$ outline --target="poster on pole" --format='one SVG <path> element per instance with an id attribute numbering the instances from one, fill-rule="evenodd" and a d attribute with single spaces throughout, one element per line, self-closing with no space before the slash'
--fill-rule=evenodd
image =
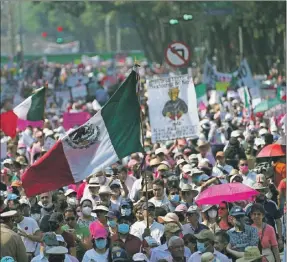
<path id="1" fill-rule="evenodd" d="M 192 78 L 187 75 L 175 76 L 176 77 L 154 79 L 147 82 L 149 102 L 148 100 L 150 121 L 151 125 L 152 143 L 180 138 L 192 138 L 199 135 L 199 120 L 195 88 Z"/>

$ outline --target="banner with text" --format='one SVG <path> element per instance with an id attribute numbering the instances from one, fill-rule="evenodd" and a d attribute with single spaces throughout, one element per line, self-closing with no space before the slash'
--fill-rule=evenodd
<path id="1" fill-rule="evenodd" d="M 147 82 L 149 102 L 148 100 L 149 108 L 149 114 L 151 126 L 152 138 L 152 142 L 164 141 L 179 138 L 199 136 L 199 121 L 196 96 L 193 80 L 187 75 L 173 77 L 150 80 Z"/>
<path id="2" fill-rule="evenodd" d="M 215 66 L 211 64 L 207 59 L 205 62 L 203 76 L 203 82 L 209 86 L 214 88 L 216 84 L 216 82 L 230 82 L 235 81 L 239 87 L 244 86 L 246 86 L 250 88 L 255 88 L 257 85 L 256 81 L 253 78 L 250 68 L 246 59 L 245 59 L 243 60 L 242 60 L 239 67 L 235 72 L 231 73 L 222 73 L 217 71 Z"/>

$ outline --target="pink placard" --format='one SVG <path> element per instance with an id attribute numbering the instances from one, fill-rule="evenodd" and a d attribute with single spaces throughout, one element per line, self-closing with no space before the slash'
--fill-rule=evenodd
<path id="1" fill-rule="evenodd" d="M 79 126 L 83 124 L 87 121 L 89 120 L 90 116 L 91 115 L 87 112 L 71 113 L 65 112 L 63 115 L 63 128 L 64 126 L 65 130 L 69 130 L 69 129 L 74 127 L 78 125 Z"/>
<path id="2" fill-rule="evenodd" d="M 43 128 L 43 123 L 45 122 L 41 120 L 39 121 L 33 121 L 18 119 L 17 126 L 17 128 L 21 131 L 25 130 L 27 126 L 29 126 Z"/>

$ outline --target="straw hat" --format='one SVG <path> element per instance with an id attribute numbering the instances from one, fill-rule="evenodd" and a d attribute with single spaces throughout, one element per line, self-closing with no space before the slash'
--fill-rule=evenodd
<path id="1" fill-rule="evenodd" d="M 237 259 L 236 262 L 251 262 L 263 257 L 263 255 L 261 255 L 258 247 L 256 246 L 248 246 L 250 247 L 246 247 L 244 253 L 244 257 Z"/>

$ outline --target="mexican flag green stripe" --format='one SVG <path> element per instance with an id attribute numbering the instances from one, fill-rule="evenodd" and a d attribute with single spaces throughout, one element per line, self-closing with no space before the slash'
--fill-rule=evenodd
<path id="1" fill-rule="evenodd" d="M 44 87 L 37 89 L 34 94 L 29 97 L 16 107 L 12 110 L 20 119 L 34 121 L 44 120 L 45 99 L 45 96 L 46 88 Z"/>

